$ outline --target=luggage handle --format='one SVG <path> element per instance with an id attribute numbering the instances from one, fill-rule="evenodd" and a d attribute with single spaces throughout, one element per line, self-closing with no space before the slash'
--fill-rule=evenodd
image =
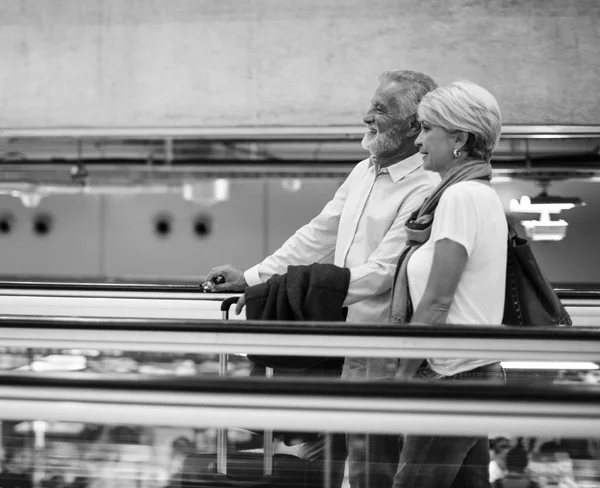
<path id="1" fill-rule="evenodd" d="M 220 308 L 223 315 L 223 320 L 228 320 L 229 316 L 229 311 L 232 305 L 236 304 L 238 302 L 239 298 L 240 297 L 234 296 L 224 299 L 221 303 L 221 304 Z"/>
<path id="2" fill-rule="evenodd" d="M 227 472 L 227 432 L 225 428 L 219 428 L 217 431 L 217 469 L 218 473 L 226 476 Z M 273 435 L 273 430 L 264 430 L 263 435 L 264 462 L 263 471 L 265 476 L 271 476 L 273 473 L 273 458 L 274 454 Z M 239 297 L 228 297 L 221 302 L 221 309 L 223 316 L 223 320 L 228 320 L 229 316 L 229 311 L 232 305 L 238 303 Z M 227 377 L 228 355 L 224 353 L 219 355 L 219 377 Z M 273 368 L 266 367 L 265 377 L 269 378 L 273 376 Z M 253 487 L 255 482 L 250 482 L 254 484 L 236 485 Z"/>

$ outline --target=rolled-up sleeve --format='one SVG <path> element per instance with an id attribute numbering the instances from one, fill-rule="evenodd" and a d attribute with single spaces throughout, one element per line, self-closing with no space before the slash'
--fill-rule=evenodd
<path id="1" fill-rule="evenodd" d="M 360 301 L 388 291 L 392 286 L 395 270 L 400 254 L 404 247 L 406 239 L 405 224 L 413 211 L 419 208 L 434 187 L 434 185 L 423 185 L 416 188 L 408 194 L 399 208 L 397 216 L 378 247 L 372 253 L 364 264 L 350 268 L 351 275 L 350 283 L 344 306 L 351 305 Z"/>

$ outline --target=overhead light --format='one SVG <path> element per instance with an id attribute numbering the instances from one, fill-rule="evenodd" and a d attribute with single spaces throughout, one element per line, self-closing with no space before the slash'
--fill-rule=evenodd
<path id="1" fill-rule="evenodd" d="M 182 194 L 185 201 L 210 205 L 228 200 L 230 195 L 230 181 L 227 179 L 216 179 L 214 180 L 203 180 L 191 182 L 184 182 L 182 189 Z"/>
<path id="2" fill-rule="evenodd" d="M 0 194 L 8 194 L 16 198 L 19 198 L 24 207 L 29 208 L 36 208 L 40 205 L 41 201 L 46 195 L 42 192 L 34 188 L 26 190 L 8 190 L 6 191 L 0 190 Z"/>
<path id="3" fill-rule="evenodd" d="M 558 214 L 563 210 L 568 210 L 573 208 L 576 206 L 583 206 L 586 204 L 578 197 L 566 197 L 550 196 L 545 192 L 543 192 L 539 195 L 531 198 L 527 196 L 523 196 L 520 200 L 511 199 L 510 204 L 510 211 L 520 213 L 539 213 L 546 212 L 554 214 Z"/>
<path id="4" fill-rule="evenodd" d="M 302 183 L 301 179 L 297 178 L 286 178 L 282 179 L 281 184 L 282 188 L 290 192 L 296 192 L 300 190 L 302 186 Z"/>
<path id="5" fill-rule="evenodd" d="M 539 220 L 522 220 L 521 223 L 525 229 L 526 235 L 534 241 L 560 241 L 566 236 L 568 224 L 565 220 L 552 220 L 550 214 L 558 214 L 562 211 L 571 209 L 577 206 L 582 206 L 586 204 L 578 197 L 569 197 L 551 196 L 546 192 L 549 182 L 545 181 L 541 183 L 543 190 L 540 194 L 534 197 L 522 196 L 520 200 L 511 199 L 509 205 L 509 211 L 517 213 L 539 213 Z"/>
<path id="6" fill-rule="evenodd" d="M 552 221 L 547 211 L 540 213 L 540 220 L 525 220 L 521 221 L 527 236 L 534 241 L 561 241 L 566 235 L 568 224 L 565 220 Z"/>
<path id="7" fill-rule="evenodd" d="M 43 196 L 42 194 L 33 192 L 19 192 L 19 195 L 14 195 L 19 197 L 23 205 L 27 208 L 37 208 L 42 200 Z"/>

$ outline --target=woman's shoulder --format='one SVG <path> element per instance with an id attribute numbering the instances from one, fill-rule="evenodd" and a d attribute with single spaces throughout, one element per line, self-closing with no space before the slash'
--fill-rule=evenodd
<path id="1" fill-rule="evenodd" d="M 461 201 L 472 202 L 475 200 L 481 201 L 482 199 L 493 198 L 497 198 L 495 191 L 489 184 L 488 182 L 482 181 L 468 180 L 470 181 L 463 181 L 453 184 L 445 190 L 440 200 L 441 201 Z"/>
<path id="2" fill-rule="evenodd" d="M 482 180 L 473 180 L 461 181 L 454 184 L 447 188 L 447 192 L 457 192 L 464 193 L 462 192 L 473 193 L 485 193 L 494 192 L 494 190 L 490 184 L 489 181 L 481 179 Z"/>
<path id="3" fill-rule="evenodd" d="M 491 225 L 496 226 L 499 222 L 505 218 L 503 205 L 498 195 L 493 187 L 489 183 L 474 181 L 464 181 L 451 186 L 445 191 L 440 200 L 438 210 L 443 213 L 448 217 L 481 221 L 480 222 L 485 226 Z"/>

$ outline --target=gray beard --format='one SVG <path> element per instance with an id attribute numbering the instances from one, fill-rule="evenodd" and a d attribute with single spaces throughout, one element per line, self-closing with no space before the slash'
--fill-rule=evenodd
<path id="1" fill-rule="evenodd" d="M 376 133 L 374 138 L 370 132 L 365 133 L 362 142 L 362 147 L 369 152 L 372 156 L 377 157 L 396 151 L 402 144 L 401 126 L 398 125 L 393 127 L 384 133 Z"/>

